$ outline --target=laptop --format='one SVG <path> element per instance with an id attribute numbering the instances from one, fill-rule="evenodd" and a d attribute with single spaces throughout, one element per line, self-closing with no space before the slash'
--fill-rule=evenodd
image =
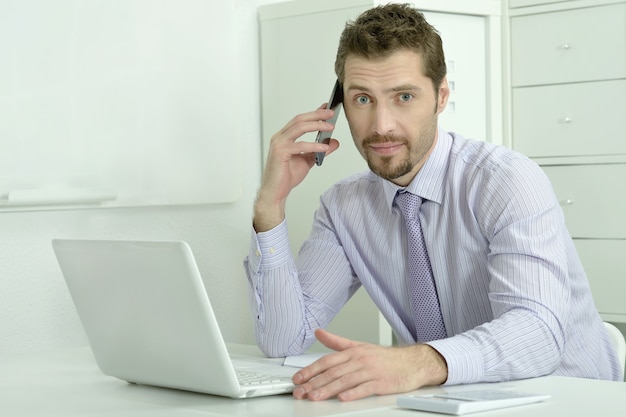
<path id="1" fill-rule="evenodd" d="M 157 386 L 237 398 L 245 398 L 292 392 L 294 387 L 291 378 L 298 368 L 282 366 L 283 360 L 257 356 L 229 355 L 191 249 L 185 242 L 168 241 L 148 242 L 137 241 L 54 239 L 52 246 L 99 368 L 105 374 L 131 383 Z"/>

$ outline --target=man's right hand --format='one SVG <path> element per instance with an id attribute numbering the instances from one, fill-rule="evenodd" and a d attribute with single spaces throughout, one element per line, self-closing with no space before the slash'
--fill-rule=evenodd
<path id="1" fill-rule="evenodd" d="M 314 111 L 296 116 L 271 138 L 270 146 L 261 184 L 254 208 L 254 227 L 257 233 L 272 229 L 282 222 L 285 216 L 285 203 L 288 195 L 306 176 L 315 163 L 315 152 L 325 152 L 327 156 L 339 147 L 339 141 L 330 138 L 330 143 L 326 144 L 296 140 L 306 133 L 320 131 L 330 131 L 335 127 L 331 124 L 326 122 L 333 114 L 333 110 L 325 110 L 326 104 Z"/>

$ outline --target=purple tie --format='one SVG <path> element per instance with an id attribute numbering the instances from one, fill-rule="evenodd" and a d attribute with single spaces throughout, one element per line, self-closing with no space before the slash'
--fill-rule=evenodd
<path id="1" fill-rule="evenodd" d="M 422 198 L 408 192 L 399 192 L 395 200 L 402 213 L 407 227 L 409 287 L 410 291 L 413 316 L 415 324 L 415 336 L 417 342 L 426 342 L 445 338 L 447 336 L 443 321 L 436 290 L 431 266 L 426 248 L 419 218 L 419 214 Z"/>

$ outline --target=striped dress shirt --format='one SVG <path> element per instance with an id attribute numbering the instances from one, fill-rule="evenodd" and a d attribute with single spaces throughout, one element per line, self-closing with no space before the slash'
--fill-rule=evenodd
<path id="1" fill-rule="evenodd" d="M 594 304 L 586 276 L 566 227 L 563 214 L 549 181 L 541 169 L 529 159 L 504 147 L 468 139 L 439 129 L 436 145 L 424 166 L 406 189 L 424 199 L 420 216 L 448 338 L 428 343 L 444 357 L 448 366 L 448 384 L 502 381 L 552 374 L 613 380 L 621 380 L 623 375 L 615 352 Z M 305 241 L 296 260 L 291 256 L 286 221 L 269 231 L 252 235 L 250 251 L 244 263 L 249 283 L 250 304 L 255 322 L 255 333 L 259 346 L 268 356 L 283 356 L 303 353 L 314 341 L 314 331 L 327 325 L 359 287 L 363 286 L 391 326 L 398 341 L 403 344 L 415 344 L 407 279 L 406 232 L 401 213 L 392 203 L 400 187 L 368 171 L 339 181 L 322 195 L 309 238 Z"/>

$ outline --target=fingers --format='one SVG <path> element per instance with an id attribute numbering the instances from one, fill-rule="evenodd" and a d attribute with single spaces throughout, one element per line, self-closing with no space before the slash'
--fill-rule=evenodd
<path id="1" fill-rule="evenodd" d="M 379 393 L 378 387 L 375 381 L 371 381 L 358 385 L 351 389 L 346 390 L 337 394 L 337 398 L 341 401 L 351 401 L 368 397 Z"/>
<path id="2" fill-rule="evenodd" d="M 345 355 L 337 354 L 329 354 L 319 359 L 313 363 L 297 372 L 293 377 L 294 383 L 299 384 L 305 383 L 317 377 L 324 372 L 343 363 L 347 362 L 348 359 Z"/>
<path id="3" fill-rule="evenodd" d="M 292 142 L 294 141 L 306 133 L 320 131 L 330 131 L 335 127 L 325 121 L 332 117 L 333 111 L 321 107 L 312 112 L 303 113 L 296 116 L 285 125 L 274 137 L 281 138 Z"/>
<path id="4" fill-rule="evenodd" d="M 365 360 L 355 360 L 339 353 L 328 358 L 327 364 L 321 364 L 324 371 L 316 374 L 313 378 L 298 386 L 293 393 L 294 398 L 316 401 L 324 400 L 335 397 L 342 401 L 349 401 L 383 393 L 385 391 L 381 381 L 377 376 L 379 371 Z M 345 362 L 336 362 L 345 360 Z M 331 363 L 335 365 L 327 365 Z"/>
<path id="5" fill-rule="evenodd" d="M 344 392 L 349 389 L 359 385 L 365 377 L 358 363 L 350 360 L 345 355 L 337 354 L 331 354 L 324 357 L 308 367 L 304 368 L 294 376 L 294 382 L 301 385 L 294 390 L 293 396 L 297 399 L 322 400 L 330 398 Z"/>
<path id="6" fill-rule="evenodd" d="M 306 163 L 306 166 L 309 170 L 315 163 L 315 158 L 314 153 L 321 152 L 329 155 L 339 148 L 339 142 L 335 139 L 331 139 L 326 143 L 318 143 L 314 141 L 298 141 L 299 138 L 305 134 L 320 131 L 333 131 L 334 125 L 325 121 L 333 115 L 333 111 L 321 107 L 314 111 L 297 115 L 280 130 L 272 136 L 270 143 L 270 151 L 268 157 L 268 164 L 276 162 L 281 163 L 287 163 L 293 159 Z"/>
<path id="7" fill-rule="evenodd" d="M 295 389 L 293 394 L 296 399 L 324 400 L 336 396 L 354 399 L 372 395 L 371 384 L 362 384 L 369 379 L 368 369 L 362 361 L 354 358 L 351 352 L 342 352 L 365 344 L 336 335 L 320 328 L 316 332 L 317 339 L 327 347 L 337 351 L 323 357 L 312 364 L 304 368 L 294 375 L 294 383 L 300 385 Z"/>
<path id="8" fill-rule="evenodd" d="M 315 333 L 318 340 L 326 346 L 338 352 L 326 355 L 301 370 L 294 375 L 294 383 L 299 384 L 305 383 L 327 371 L 349 361 L 351 356 L 345 354 L 341 354 L 340 351 L 359 345 L 360 343 L 342 337 L 321 329 L 317 329 Z"/>

